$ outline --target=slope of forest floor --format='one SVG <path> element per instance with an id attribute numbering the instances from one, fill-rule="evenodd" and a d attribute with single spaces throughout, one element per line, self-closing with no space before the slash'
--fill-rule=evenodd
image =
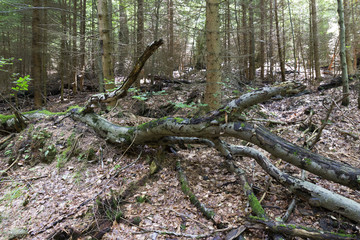
<path id="1" fill-rule="evenodd" d="M 102 230 L 103 239 L 186 239 L 186 237 L 162 235 L 158 232 L 172 232 L 177 234 L 199 235 L 211 233 L 216 229 L 214 223 L 203 217 L 182 192 L 174 164 L 180 160 L 192 190 L 202 203 L 216 213 L 215 221 L 227 224 L 228 228 L 244 225 L 251 210 L 235 175 L 228 172 L 224 166 L 224 160 L 217 151 L 204 146 L 193 145 L 183 149 L 177 147 L 177 154 L 161 150 L 154 146 L 134 146 L 124 149 L 108 143 L 84 124 L 62 116 L 52 116 L 29 125 L 23 132 L 17 134 L 8 146 L 0 152 L 0 170 L 7 169 L 12 161 L 16 160 L 15 164 L 0 181 L 0 239 L 7 239 L 15 233 L 24 230 L 29 234 L 23 239 L 45 239 L 62 229 L 66 232 L 70 229 L 90 234 L 105 221 L 109 222 Z M 341 98 L 341 88 L 294 97 L 277 99 L 253 107 L 246 115 L 247 121 L 260 122 L 280 136 L 298 145 L 302 145 L 321 124 L 333 100 Z M 171 112 L 176 116 L 192 116 L 198 113 L 198 104 L 182 104 L 190 98 L 197 102 L 201 99 L 205 86 L 201 72 L 186 79 L 192 83 L 168 84 L 151 96 L 142 92 L 132 92 L 119 102 L 118 106 L 102 116 L 119 125 L 133 126 L 149 121 L 152 117 Z M 352 91 L 350 107 L 335 106 L 327 125 L 313 151 L 333 159 L 360 168 L 360 114 L 355 97 L 357 93 Z M 247 173 L 248 180 L 252 184 L 268 215 L 274 219 L 282 217 L 293 197 L 289 191 L 271 179 L 253 159 L 238 157 L 237 162 Z M 360 228 L 337 215 L 323 209 L 311 207 L 307 202 L 298 201 L 288 222 L 330 231 L 359 234 Z M 360 192 L 321 179 L 309 173 L 307 180 L 359 202 Z M 48 107 L 52 111 L 63 111 L 69 106 L 84 103 L 91 94 L 82 93 L 61 104 L 58 96 L 51 97 Z M 230 81 L 224 88 L 224 103 L 257 87 L 234 84 Z M 266 154 L 278 168 L 295 176 L 302 175 L 299 169 Z M 246 230 L 247 239 L 264 239 L 268 234 L 261 229 Z M 148 177 L 153 160 L 160 161 L 161 169 L 156 173 Z M 227 232 L 219 231 L 203 239 L 224 239 Z M 131 192 L 124 201 L 115 198 L 126 190 Z M 106 205 L 104 199 L 111 199 L 120 206 Z M 96 212 L 101 204 L 107 210 L 100 216 Z M 53 153 L 52 161 L 45 163 L 41 156 L 49 156 Z M 229 138 L 228 142 L 240 145 L 244 142 Z M 129 187 L 135 183 L 139 183 L 136 187 Z M 88 204 L 81 204 L 92 198 Z M 303 132 L 311 125 L 310 131 Z"/>

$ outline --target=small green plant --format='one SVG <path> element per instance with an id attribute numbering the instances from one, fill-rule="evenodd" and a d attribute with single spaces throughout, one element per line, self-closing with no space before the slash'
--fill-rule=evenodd
<path id="1" fill-rule="evenodd" d="M 140 217 L 138 216 L 137 216 L 133 218 L 131 222 L 135 225 L 139 226 L 140 222 L 142 221 Z"/>
<path id="2" fill-rule="evenodd" d="M 80 171 L 76 171 L 73 176 L 74 182 L 76 184 L 80 184 L 80 183 L 82 179 L 82 175 Z"/>
<path id="3" fill-rule="evenodd" d="M 150 200 L 148 196 L 144 195 L 142 196 L 138 196 L 136 197 L 136 201 L 139 203 L 146 203 L 144 202 L 149 203 L 150 201 Z"/>
<path id="4" fill-rule="evenodd" d="M 9 149 L 5 151 L 4 155 L 7 156 L 11 156 L 12 154 L 12 149 Z"/>
<path id="5" fill-rule="evenodd" d="M 56 147 L 52 144 L 50 145 L 45 149 L 43 157 L 43 161 L 47 163 L 51 163 L 54 160 L 57 153 L 57 151 Z"/>
<path id="6" fill-rule="evenodd" d="M 23 77 L 18 77 L 19 74 L 15 73 L 13 75 L 12 73 L 12 78 L 15 79 L 17 79 L 12 82 L 16 85 L 11 89 L 15 92 L 23 91 L 27 91 L 29 86 L 29 82 L 31 81 L 30 75 L 27 75 Z M 13 94 L 10 95 L 14 95 L 14 92 Z"/>
<path id="7" fill-rule="evenodd" d="M 186 230 L 186 224 L 185 223 L 181 223 L 180 228 L 182 230 Z"/>
<path id="8" fill-rule="evenodd" d="M 6 206 L 9 206 L 7 205 L 12 204 L 12 201 L 21 197 L 24 193 L 26 187 L 20 185 L 20 184 L 17 183 L 13 185 L 13 189 L 5 194 L 1 199 L 0 197 L 0 202 L 6 202 Z"/>

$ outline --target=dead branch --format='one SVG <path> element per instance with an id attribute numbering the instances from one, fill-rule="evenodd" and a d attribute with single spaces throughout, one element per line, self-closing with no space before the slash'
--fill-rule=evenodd
<path id="1" fill-rule="evenodd" d="M 263 224 L 266 228 L 273 232 L 278 233 L 284 234 L 288 236 L 315 239 L 343 240 L 359 239 L 359 236 L 348 234 L 340 234 L 332 232 L 325 231 L 291 224 L 286 224 L 269 220 L 254 217 L 250 217 L 251 222 L 259 223 Z M 252 226 L 247 226 L 250 228 Z"/>
<path id="2" fill-rule="evenodd" d="M 338 213 L 348 218 L 357 222 L 360 222 L 360 204 L 350 199 L 344 197 L 321 187 L 317 185 L 311 183 L 291 176 L 287 174 L 282 172 L 277 168 L 260 152 L 252 148 L 242 146 L 238 146 L 230 145 L 229 148 L 233 155 L 238 155 L 250 157 L 255 159 L 260 166 L 271 176 L 294 193 L 299 197 L 307 201 L 312 205 L 319 207 L 320 206 L 330 210 Z"/>
<path id="3" fill-rule="evenodd" d="M 94 95 L 88 100 L 83 111 L 86 112 L 92 112 L 94 107 L 100 104 L 114 102 L 123 97 L 127 95 L 127 91 L 130 87 L 137 79 L 143 67 L 150 56 L 163 44 L 163 40 L 162 39 L 155 41 L 147 47 L 137 61 L 132 70 L 124 82 L 121 87 L 117 88 L 115 91 L 108 93 L 102 93 Z"/>

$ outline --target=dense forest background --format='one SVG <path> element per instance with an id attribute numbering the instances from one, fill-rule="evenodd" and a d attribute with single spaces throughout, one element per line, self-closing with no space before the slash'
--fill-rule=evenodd
<path id="1" fill-rule="evenodd" d="M 102 72 L 101 57 L 104 51 L 111 51 L 111 75 L 104 74 L 106 81 L 117 83 L 130 72 L 135 60 L 140 56 L 145 46 L 158 38 L 165 39 L 165 46 L 158 51 L 146 65 L 142 76 L 147 76 L 153 79 L 157 76 L 173 78 L 193 69 L 206 69 L 205 57 L 207 53 L 205 24 L 206 14 L 205 1 L 164 1 L 160 0 L 148 1 L 105 1 L 86 0 L 76 1 L 10 1 L 2 0 L 0 4 L 1 11 L 0 36 L 2 61 L 7 61 L 13 64 L 2 66 L 1 77 L 2 93 L 8 93 L 13 85 L 12 80 L 28 75 L 36 80 L 31 83 L 42 89 L 42 101 L 37 100 L 36 104 L 37 108 L 45 103 L 46 90 L 53 94 L 64 91 L 62 86 L 75 92 L 83 89 L 84 80 L 87 87 L 102 91 L 104 79 Z M 275 82 L 291 71 L 299 71 L 304 79 L 314 86 L 319 84 L 312 79 L 321 79 L 320 68 L 330 74 L 339 74 L 339 48 L 337 3 L 333 0 L 310 1 L 260 0 L 250 1 L 224 1 L 219 6 L 219 33 L 223 79 L 234 77 L 241 81 Z M 359 1 L 344 0 L 346 48 L 348 73 L 353 74 L 357 63 L 358 35 Z M 98 16 L 107 16 L 105 31 L 108 35 L 109 45 L 104 46 L 99 33 Z"/>
<path id="2" fill-rule="evenodd" d="M 360 3 L 356 0 L 193 0 L 0 0 L 0 239 L 207 239 L 359 239 L 360 233 L 360 149 L 360 98 L 358 69 L 360 60 Z"/>

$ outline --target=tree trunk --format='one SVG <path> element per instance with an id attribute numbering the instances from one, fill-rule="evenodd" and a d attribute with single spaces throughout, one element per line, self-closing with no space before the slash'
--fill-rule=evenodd
<path id="1" fill-rule="evenodd" d="M 42 11 L 41 28 L 42 26 L 42 69 L 41 73 L 42 75 L 41 79 L 42 83 L 42 90 L 43 101 L 44 105 L 46 105 L 47 99 L 47 94 L 48 66 L 49 55 L 48 52 L 48 36 L 47 27 L 48 15 L 47 17 L 48 12 L 46 8 L 44 7 L 47 7 L 47 1 L 44 1 L 42 5 L 43 5 L 44 9 Z"/>
<path id="2" fill-rule="evenodd" d="M 220 0 L 207 0 L 206 5 L 206 50 L 207 54 L 206 57 L 206 80 L 205 99 L 205 103 L 213 110 L 219 107 L 221 103 L 221 95 L 220 91 L 221 73 L 220 47 L 219 30 L 220 25 L 219 22 L 219 10 Z"/>
<path id="3" fill-rule="evenodd" d="M 83 91 L 84 86 L 85 68 L 85 55 L 86 57 L 85 50 L 85 43 L 86 35 L 85 37 L 86 31 L 86 0 L 81 0 L 81 13 L 82 17 L 80 27 L 80 68 L 81 74 L 78 85 L 80 91 Z"/>
<path id="4" fill-rule="evenodd" d="M 260 28 L 260 65 L 261 69 L 260 72 L 260 76 L 261 80 L 264 80 L 265 66 L 265 25 L 266 10 L 265 9 L 266 5 L 265 4 L 265 0 L 260 0 L 260 11 L 261 9 Z"/>
<path id="5" fill-rule="evenodd" d="M 173 78 L 174 64 L 174 9 L 173 0 L 168 0 L 168 57 L 168 61 L 167 65 L 168 69 L 168 75 L 171 80 Z"/>
<path id="6" fill-rule="evenodd" d="M 105 90 L 110 90 L 115 88 L 114 79 L 111 51 L 110 30 L 108 29 L 109 25 L 109 20 L 110 22 L 108 11 L 107 0 L 98 0 L 97 6 L 98 10 L 99 29 L 100 37 L 100 43 L 102 59 L 102 65 L 103 73 L 105 84 Z"/>
<path id="7" fill-rule="evenodd" d="M 241 55 L 242 60 L 242 64 L 241 69 L 247 79 L 248 77 L 248 53 L 249 53 L 248 48 L 248 40 L 247 17 L 248 5 L 247 0 L 243 0 L 245 1 L 242 1 L 242 28 L 243 36 L 242 53 L 242 57 Z"/>
<path id="8" fill-rule="evenodd" d="M 344 98 L 341 105 L 348 106 L 350 101 L 349 94 L 348 74 L 347 70 L 346 53 L 345 32 L 344 16 L 343 1 L 341 0 L 337 0 L 338 6 L 339 23 L 340 31 L 339 35 L 340 41 L 340 50 L 341 64 L 342 74 L 343 88 L 343 92 Z"/>
<path id="9" fill-rule="evenodd" d="M 125 7 L 125 4 L 123 0 L 119 0 L 119 8 L 120 18 L 119 23 L 120 21 L 119 38 L 119 56 L 118 63 L 119 61 L 118 70 L 118 74 L 119 74 L 123 75 L 125 70 L 125 65 L 124 65 L 126 58 L 128 54 L 127 50 L 129 42 L 129 31 L 127 15 Z"/>
<path id="10" fill-rule="evenodd" d="M 66 75 L 66 34 L 67 36 L 66 17 L 65 11 L 66 7 L 66 1 L 64 0 L 59 0 L 59 3 L 62 9 L 63 9 L 61 12 L 61 24 L 62 32 L 60 46 L 60 59 L 59 70 L 61 81 L 61 101 L 64 101 L 64 86 Z"/>
<path id="11" fill-rule="evenodd" d="M 296 78 L 297 63 L 296 52 L 296 48 L 295 39 L 294 28 L 293 24 L 291 11 L 290 4 L 290 0 L 287 0 L 289 12 L 290 21 L 291 25 L 292 36 L 293 44 L 293 49 L 294 65 L 294 81 Z"/>
<path id="12" fill-rule="evenodd" d="M 283 57 L 281 42 L 279 25 L 278 14 L 278 9 L 277 0 L 275 0 L 274 3 L 274 10 L 276 29 L 277 40 L 278 50 L 278 55 L 280 64 L 281 72 L 281 78 L 283 82 L 286 81 L 285 76 L 285 63 Z"/>
<path id="13" fill-rule="evenodd" d="M 319 40 L 318 36 L 317 17 L 317 9 L 316 0 L 311 0 L 312 16 L 312 20 L 313 46 L 314 59 L 315 67 L 315 87 L 318 87 L 322 79 L 320 71 L 319 54 Z"/>
<path id="14" fill-rule="evenodd" d="M 352 53 L 353 45 L 351 41 L 351 33 L 350 10 L 350 1 L 348 0 L 343 0 L 344 8 L 344 16 L 345 34 L 345 38 L 346 54 L 346 58 L 348 73 L 349 75 L 353 75 L 354 73 Z"/>
<path id="15" fill-rule="evenodd" d="M 249 46 L 250 52 L 249 63 L 249 79 L 250 81 L 254 81 L 255 79 L 256 68 L 255 63 L 255 37 L 254 18 L 254 1 L 252 0 L 250 0 L 249 9 L 249 25 L 250 37 Z"/>
<path id="16" fill-rule="evenodd" d="M 41 39 L 42 33 L 41 35 L 40 18 L 40 11 L 41 5 L 40 0 L 33 0 L 33 5 L 34 9 L 32 11 L 32 51 L 31 49 L 32 54 L 31 75 L 34 88 L 34 102 L 35 108 L 40 108 L 43 104 L 42 100 L 41 81 L 41 69 L 42 65 L 41 50 Z"/>
<path id="17" fill-rule="evenodd" d="M 269 5 L 270 11 L 270 20 L 269 25 L 270 23 L 269 43 L 269 50 L 268 57 L 270 60 L 269 69 L 271 80 L 273 80 L 274 74 L 274 58 L 273 53 L 274 55 L 273 44 L 273 18 L 274 14 L 273 5 L 273 0 L 271 0 L 269 1 L 270 7 Z"/>
<path id="18" fill-rule="evenodd" d="M 137 35 L 136 54 L 136 58 L 140 57 L 143 51 L 144 41 L 144 0 L 137 0 Z M 135 86 L 138 88 L 140 88 L 140 78 L 135 82 Z"/>

